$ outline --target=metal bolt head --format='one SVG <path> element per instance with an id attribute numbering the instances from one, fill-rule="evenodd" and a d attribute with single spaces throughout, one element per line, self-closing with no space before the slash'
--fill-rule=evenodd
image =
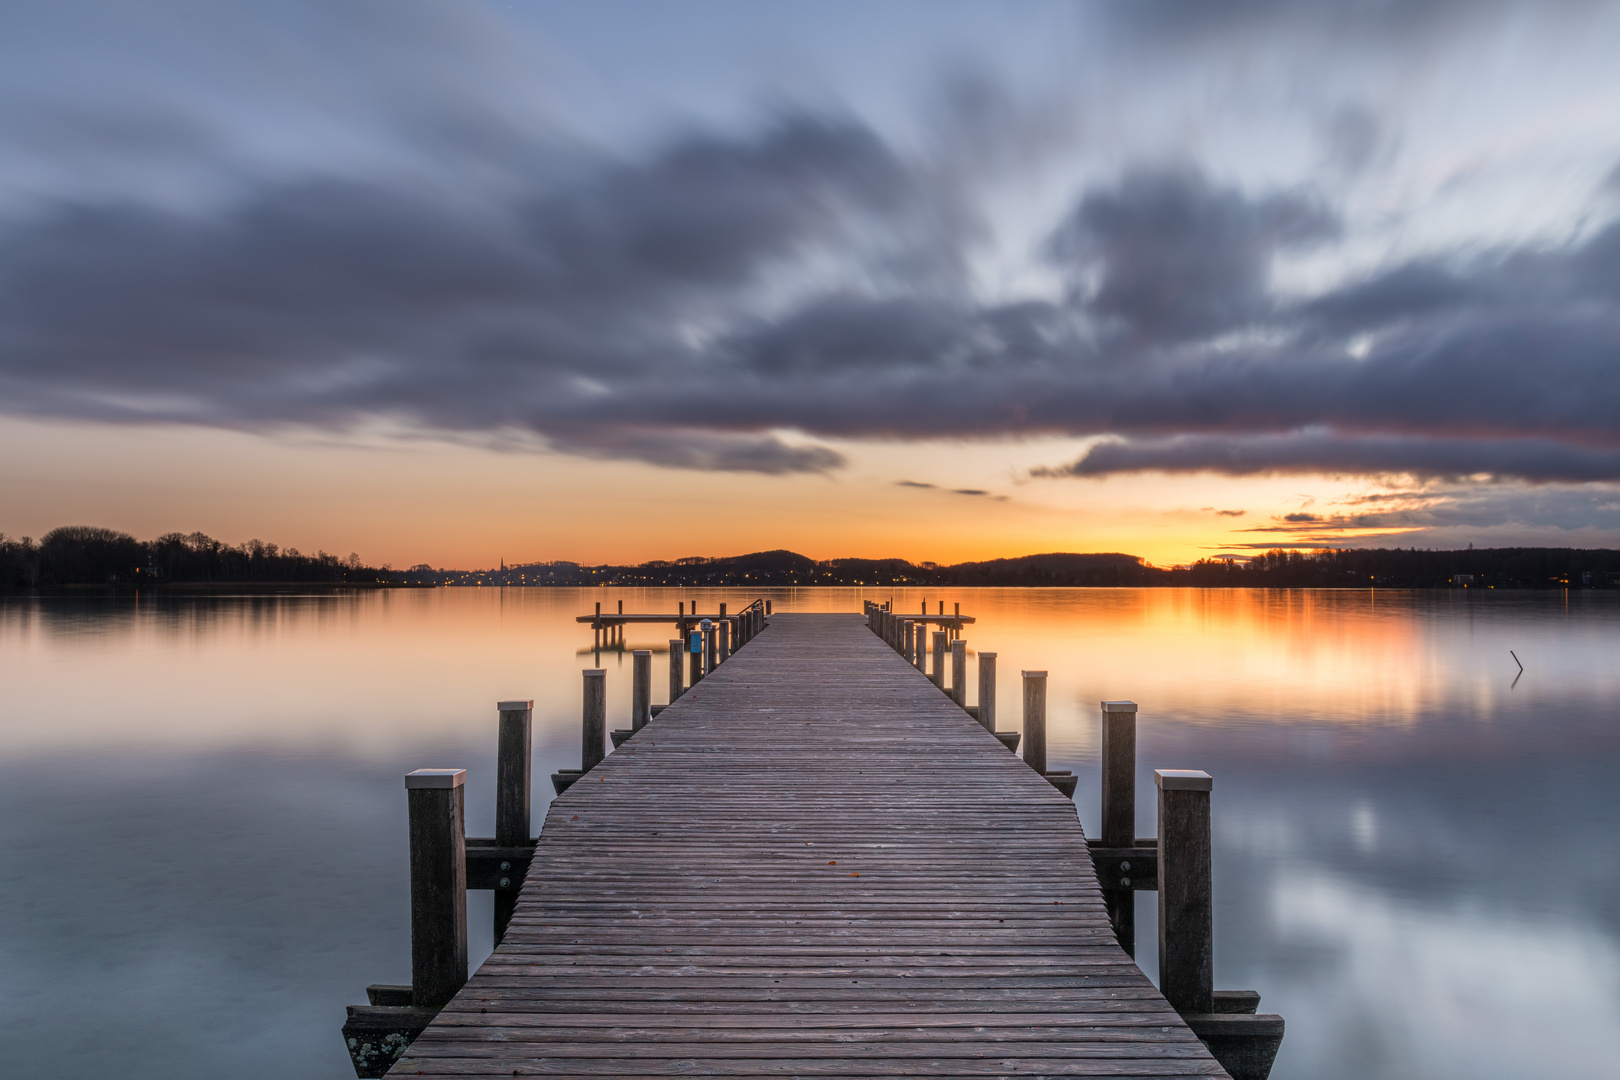
<path id="1" fill-rule="evenodd" d="M 503 872 L 510 871 L 511 869 L 511 864 L 505 860 L 500 863 L 499 869 Z M 1129 869 L 1128 864 L 1124 864 L 1125 869 Z"/>
<path id="2" fill-rule="evenodd" d="M 1129 877 L 1121 877 L 1121 887 L 1129 888 L 1131 884 L 1131 881 Z"/>
<path id="3" fill-rule="evenodd" d="M 499 878 L 499 886 L 502 890 L 510 887 L 510 879 L 506 877 Z"/>
<path id="4" fill-rule="evenodd" d="M 1127 860 L 1121 860 L 1120 867 L 1121 871 L 1128 872 L 1131 868 L 1131 863 Z M 506 869 L 506 865 L 502 864 L 502 869 Z"/>

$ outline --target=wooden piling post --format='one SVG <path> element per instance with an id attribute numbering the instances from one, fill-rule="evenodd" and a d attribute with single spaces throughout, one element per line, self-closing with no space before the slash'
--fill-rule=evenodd
<path id="1" fill-rule="evenodd" d="M 605 669 L 585 669 L 583 675 L 582 746 L 581 767 L 582 773 L 588 773 L 605 759 L 607 738 L 606 715 Z"/>
<path id="2" fill-rule="evenodd" d="M 1040 775 L 1045 776 L 1047 768 L 1046 729 L 1047 683 L 1048 671 L 1026 671 L 1022 671 L 1023 685 L 1023 760 Z"/>
<path id="3" fill-rule="evenodd" d="M 720 619 L 724 620 L 727 616 L 727 603 L 720 603 L 718 606 L 718 614 Z"/>
<path id="4" fill-rule="evenodd" d="M 639 730 L 651 721 L 651 662 L 652 654 L 650 650 L 637 650 L 632 652 L 633 664 L 632 709 L 631 726 L 632 730 Z"/>
<path id="5" fill-rule="evenodd" d="M 931 678 L 935 685 L 941 689 L 945 690 L 945 658 L 948 651 L 946 644 L 946 634 L 943 630 L 931 633 L 932 640 L 933 660 Z"/>
<path id="6" fill-rule="evenodd" d="M 688 633 L 685 647 L 688 651 L 689 659 L 689 689 L 694 688 L 703 677 L 703 640 L 701 627 Z"/>
<path id="7" fill-rule="evenodd" d="M 531 838 L 532 699 L 498 702 L 498 751 L 496 797 L 496 844 L 503 846 L 527 845 Z M 514 909 L 521 883 L 513 877 L 502 877 L 494 893 L 493 935 L 495 943 L 500 944 Z"/>
<path id="8" fill-rule="evenodd" d="M 1135 842 L 1136 795 L 1135 784 L 1137 703 L 1129 701 L 1105 701 L 1101 703 L 1102 717 L 1101 748 L 1101 826 L 1099 840 L 1106 847 L 1130 848 Z"/>
<path id="9" fill-rule="evenodd" d="M 978 657 L 978 699 L 979 721 L 985 730 L 994 733 L 995 729 L 996 675 L 996 652 L 979 652 Z"/>
<path id="10" fill-rule="evenodd" d="M 965 640 L 959 638 L 951 643 L 951 697 L 958 706 L 966 706 L 966 668 L 967 664 Z"/>
<path id="11" fill-rule="evenodd" d="M 711 672 L 717 667 L 717 638 L 714 623 L 710 620 L 706 619 L 702 621 L 701 628 L 705 675 Z"/>
<path id="12" fill-rule="evenodd" d="M 669 703 L 673 704 L 684 693 L 684 675 L 682 667 L 682 661 L 685 645 L 684 639 L 669 639 Z"/>
<path id="13" fill-rule="evenodd" d="M 765 615 L 769 617 L 772 613 L 772 601 L 768 599 L 765 602 Z"/>
<path id="14" fill-rule="evenodd" d="M 1159 988 L 1170 1005 L 1180 1013 L 1204 1014 L 1213 1012 L 1213 949 L 1210 805 L 1213 778 L 1198 770 L 1155 770 L 1155 783 L 1158 789 L 1158 852 Z"/>
<path id="15" fill-rule="evenodd" d="M 924 620 L 918 624 L 915 634 L 915 653 L 914 662 L 918 671 L 926 675 L 927 636 L 928 632 L 927 624 Z"/>
<path id="16" fill-rule="evenodd" d="M 465 769 L 419 769 L 406 775 L 409 818 L 411 900 L 412 977 L 411 1003 L 414 1007 L 437 1009 L 445 1006 L 468 979 L 465 840 Z"/>
<path id="17" fill-rule="evenodd" d="M 730 632 L 731 624 L 729 618 L 723 618 L 716 623 L 716 663 L 722 663 L 729 659 L 730 653 Z"/>
<path id="18" fill-rule="evenodd" d="M 913 654 L 914 646 L 914 623 L 908 618 L 902 618 L 899 632 L 900 644 L 899 652 L 909 661 Z"/>
<path id="19" fill-rule="evenodd" d="M 1102 720 L 1101 743 L 1101 825 L 1097 843 L 1105 847 L 1126 848 L 1135 847 L 1135 753 L 1137 704 L 1129 701 L 1105 701 L 1101 703 Z M 1135 957 L 1135 890 L 1130 887 L 1110 887 L 1105 881 L 1103 889 L 1105 908 L 1119 944 L 1128 955 Z"/>

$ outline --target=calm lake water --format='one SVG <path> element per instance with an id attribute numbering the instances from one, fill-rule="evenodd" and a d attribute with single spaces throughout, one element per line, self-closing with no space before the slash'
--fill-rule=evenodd
<path id="1" fill-rule="evenodd" d="M 1153 767 L 1203 768 L 1213 774 L 1217 987 L 1255 990 L 1289 1022 L 1276 1079 L 1613 1077 L 1620 1044 L 1620 593 L 1039 590 L 927 592 L 978 617 L 967 642 L 999 653 L 1001 728 L 1017 726 L 1019 668 L 1050 670 L 1050 766 L 1078 772 L 1077 811 L 1088 832 L 1097 828 L 1098 701 L 1139 701 L 1138 835 L 1154 833 Z M 599 600 L 631 610 L 673 610 L 678 600 L 741 605 L 755 596 L 740 590 L 455 590 L 307 597 L 0 597 L 0 1059 L 9 1078 L 351 1078 L 338 1027 L 368 983 L 410 981 L 404 772 L 429 765 L 468 768 L 468 832 L 492 833 L 496 700 L 534 697 L 537 824 L 556 768 L 578 765 L 580 669 L 595 666 L 589 630 L 572 622 Z M 867 597 L 915 611 L 925 591 L 803 589 L 770 591 L 778 610 L 858 610 Z M 612 727 L 629 713 L 630 656 L 605 652 Z M 1138 961 L 1155 976 L 1153 893 L 1139 894 Z M 490 949 L 490 893 L 469 894 L 474 961 Z M 628 648 L 665 647 L 664 627 L 632 632 Z M 662 661 L 655 660 L 655 701 L 663 701 Z"/>

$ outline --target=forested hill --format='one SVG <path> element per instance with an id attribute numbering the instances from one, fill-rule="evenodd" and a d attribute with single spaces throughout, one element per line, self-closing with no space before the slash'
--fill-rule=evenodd
<path id="1" fill-rule="evenodd" d="M 626 566 L 549 562 L 484 571 L 442 571 L 419 566 L 403 576 L 422 584 L 684 586 L 894 586 L 1123 587 L 1156 586 L 1227 587 L 1408 587 L 1547 588 L 1620 586 L 1620 552 L 1603 549 L 1512 548 L 1444 551 L 1413 548 L 1307 552 L 1273 551 L 1245 561 L 1212 558 L 1179 568 L 1155 568 L 1134 555 L 1054 553 L 943 566 L 902 560 L 836 559 L 817 561 L 785 549 L 724 558 L 690 558 Z"/>
<path id="2" fill-rule="evenodd" d="M 0 537 L 0 589 L 97 584 L 125 585 L 291 583 L 344 585 L 581 586 L 895 586 L 1120 587 L 1165 586 L 1221 587 L 1620 588 L 1620 552 L 1608 549 L 1510 548 L 1453 550 L 1369 549 L 1305 552 L 1275 550 L 1245 561 L 1209 558 L 1187 567 L 1159 568 L 1125 553 L 1050 553 L 943 566 L 896 559 L 813 559 L 790 551 L 777 550 L 719 558 L 698 557 L 624 565 L 546 562 L 474 571 L 438 569 L 422 564 L 407 570 L 365 566 L 357 555 L 308 554 L 255 540 L 231 546 L 200 533 L 171 533 L 146 542 L 110 529 L 76 526 L 55 529 L 38 542 Z"/>

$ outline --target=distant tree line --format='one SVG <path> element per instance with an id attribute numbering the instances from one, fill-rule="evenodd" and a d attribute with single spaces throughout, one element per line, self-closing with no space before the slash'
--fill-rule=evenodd
<path id="1" fill-rule="evenodd" d="M 1186 567 L 1158 568 L 1132 555 L 1055 553 L 941 566 L 902 560 L 836 559 L 819 561 L 782 549 L 727 558 L 693 558 L 628 565 L 545 562 L 476 571 L 445 571 L 421 565 L 393 576 L 413 584 L 484 586 L 824 586 L 1183 587 L 1364 588 L 1514 587 L 1519 588 L 1612 587 L 1620 585 L 1620 552 L 1599 549 L 1511 548 L 1447 551 L 1415 549 L 1275 550 L 1249 558 L 1208 558 Z"/>
<path id="2" fill-rule="evenodd" d="M 343 558 L 321 551 L 312 555 L 255 540 L 232 546 L 200 533 L 169 533 L 147 542 L 116 530 L 89 526 L 68 526 L 52 530 L 37 542 L 27 536 L 17 540 L 0 533 L 0 587 L 22 588 L 79 585 L 116 585 L 274 582 L 297 583 L 377 583 L 390 579 L 388 570 L 363 566 L 355 553 Z"/>
<path id="3" fill-rule="evenodd" d="M 106 584 L 220 584 L 262 582 L 438 586 L 597 586 L 747 587 L 818 586 L 1196 587 L 1603 588 L 1620 586 L 1620 552 L 1606 549 L 1506 548 L 1441 551 L 1420 549 L 1276 550 L 1247 559 L 1212 557 L 1187 567 L 1159 568 L 1122 553 L 1055 553 L 941 566 L 895 559 L 814 559 L 782 549 L 726 558 L 689 558 L 624 565 L 547 562 L 475 571 L 435 569 L 423 563 L 404 571 L 365 566 L 355 554 L 342 558 L 321 551 L 311 555 L 255 540 L 233 546 L 199 533 L 169 533 L 147 542 L 105 527 L 71 526 L 53 530 L 38 542 L 0 536 L 0 588 Z"/>

